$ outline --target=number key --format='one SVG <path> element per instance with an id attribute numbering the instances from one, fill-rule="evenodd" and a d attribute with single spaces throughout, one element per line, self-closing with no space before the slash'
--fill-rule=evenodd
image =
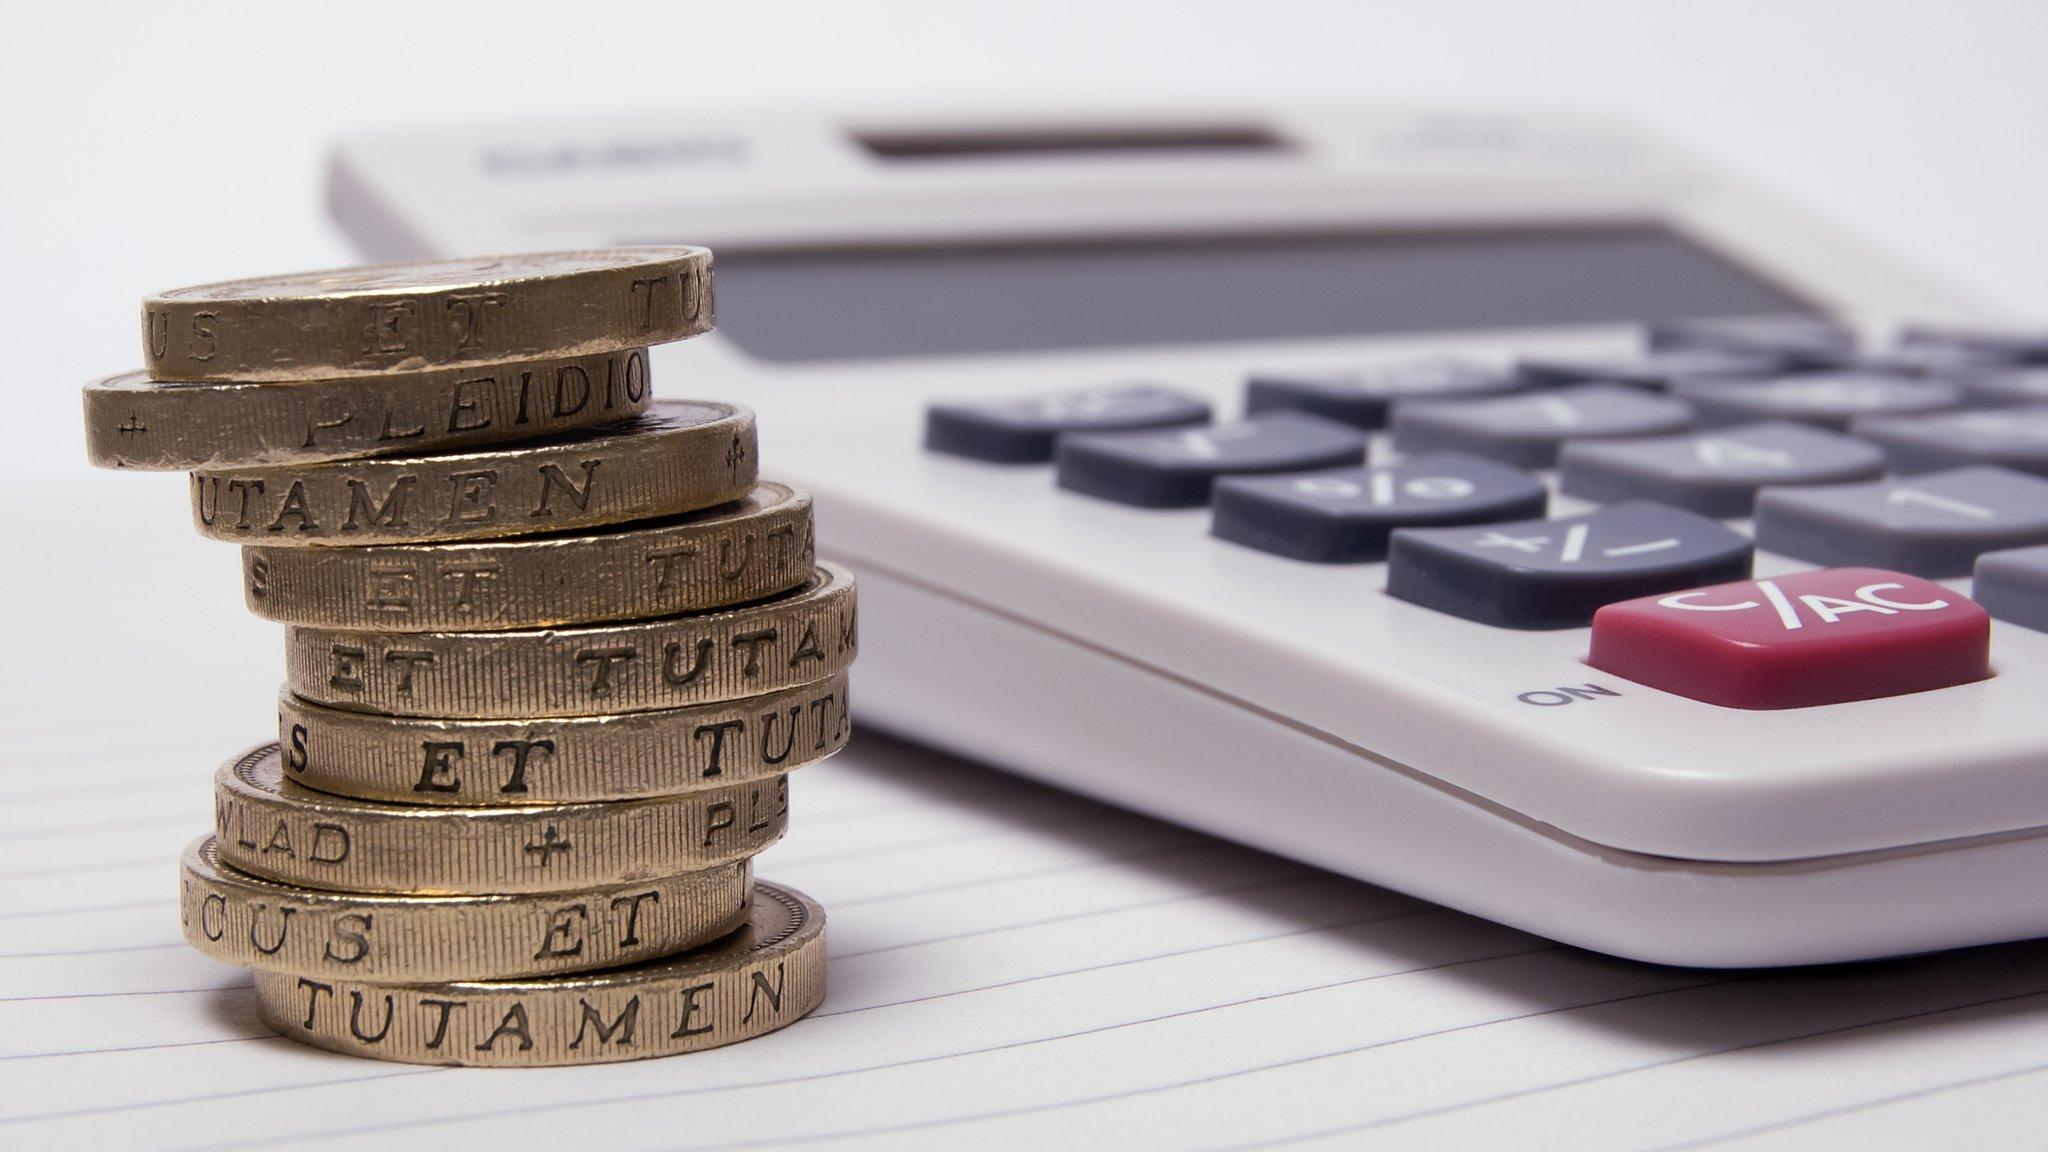
<path id="1" fill-rule="evenodd" d="M 1973 597 L 1995 618 L 2038 631 L 2048 632 L 2048 545 L 1986 553 L 1977 559 L 1972 586 Z"/>
<path id="2" fill-rule="evenodd" d="M 1709 427 L 1771 419 L 1796 421 L 1836 431 L 1846 431 L 1853 420 L 1859 416 L 1919 414 L 1946 410 L 1959 406 L 1964 396 L 1960 385 L 1951 382 L 1867 372 L 1835 372 L 1744 382 L 1695 381 L 1679 385 L 1675 393 L 1698 408 L 1701 425 Z"/>
<path id="3" fill-rule="evenodd" d="M 2048 329 L 2035 330 L 1975 328 L 1952 326 L 1917 325 L 1908 327 L 1901 332 L 1899 342 L 1903 345 L 1941 345 L 2016 362 L 2048 363 Z"/>
<path id="4" fill-rule="evenodd" d="M 1956 381 L 1963 389 L 1968 403 L 1988 407 L 2018 406 L 2048 403 L 2048 367 L 2009 367 L 1957 376 Z"/>
<path id="5" fill-rule="evenodd" d="M 1765 488 L 1757 501 L 1756 540 L 1760 548 L 1822 565 L 1871 565 L 1936 579 L 1968 575 L 1977 557 L 1987 551 L 2048 543 L 2048 481 L 1994 466 L 1975 466 L 1902 479 L 1798 488 Z"/>
<path id="6" fill-rule="evenodd" d="M 1791 368 L 1793 362 L 1781 355 L 1757 351 L 1682 347 L 1649 351 L 1626 357 L 1592 358 L 1528 357 L 1517 362 L 1518 375 L 1534 386 L 1552 386 L 1591 382 L 1613 382 L 1667 392 L 1682 381 L 1749 379 L 1779 375 Z"/>
<path id="7" fill-rule="evenodd" d="M 1829 367 L 1849 362 L 1857 352 L 1857 340 L 1853 331 L 1841 324 L 1824 318 L 1795 315 L 1672 321 L 1652 325 L 1647 333 L 1651 349 L 1706 348 L 1776 354 L 1804 367 Z"/>
<path id="8" fill-rule="evenodd" d="M 1865 418 L 1851 425 L 1855 435 L 1882 447 L 1895 473 L 1910 475 L 1970 464 L 1992 464 L 2048 477 L 2048 405 L 1959 412 L 1912 418 Z"/>
<path id="9" fill-rule="evenodd" d="M 1306 471 L 1362 463 L 1367 449 L 1364 434 L 1346 425 L 1297 413 L 1275 413 L 1243 421 L 1201 428 L 1146 432 L 1061 435 L 1056 450 L 1057 483 L 1061 488 L 1121 503 L 1151 508 L 1196 507 L 1207 503 L 1214 480 L 1224 475 Z"/>
<path id="10" fill-rule="evenodd" d="M 1718 518 L 1750 516 L 1758 490 L 1767 485 L 1799 485 L 1873 479 L 1885 473 L 1885 453 L 1858 439 L 1794 423 L 1764 422 L 1711 432 L 1607 442 L 1576 442 L 1565 445 L 1560 462 L 1560 489 L 1568 494 L 1602 502 L 1635 497 L 1655 500 Z"/>
<path id="11" fill-rule="evenodd" d="M 1390 408 L 1397 400 L 1470 398 L 1519 391 L 1526 385 L 1514 373 L 1484 363 L 1452 358 L 1429 358 L 1380 365 L 1347 372 L 1320 374 L 1255 373 L 1247 384 L 1246 407 L 1251 415 L 1281 410 L 1296 410 L 1336 420 L 1367 430 L 1385 426 Z"/>
<path id="12" fill-rule="evenodd" d="M 1561 444 L 1571 440 L 1650 435 L 1681 431 L 1692 425 L 1692 407 L 1679 401 L 1622 385 L 1588 384 L 1489 399 L 1396 406 L 1392 421 L 1393 444 L 1404 453 L 1441 449 L 1465 451 L 1519 467 L 1540 468 L 1555 464 Z"/>
<path id="13" fill-rule="evenodd" d="M 1212 418 L 1209 404 L 1197 396 L 1149 384 L 1127 384 L 1067 393 L 989 401 L 932 403 L 927 410 L 925 446 L 930 450 L 996 463 L 1043 463 L 1052 459 L 1058 434 L 1077 431 L 1121 431 L 1205 424 Z"/>

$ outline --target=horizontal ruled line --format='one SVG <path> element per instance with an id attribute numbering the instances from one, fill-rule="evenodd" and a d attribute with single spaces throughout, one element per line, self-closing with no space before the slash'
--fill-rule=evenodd
<path id="1" fill-rule="evenodd" d="M 1620 1078 L 1639 1073 L 1741 1051 L 1754 1051 L 1826 1036 L 1838 1035 L 1995 1004 L 2048 995 L 2048 989 L 1887 1017 L 1761 1041 L 1735 1045 L 1648 1062 L 1634 1066 L 1480 1098 L 1361 1123 L 1294 1135 L 1283 1139 L 1216 1150 L 1220 1152 L 1250 1152 L 1254 1149 L 1276 1148 L 1334 1136 L 1383 1128 L 1415 1120 L 1456 1113 L 1479 1107 Z M 1748 1130 L 1684 1144 L 1665 1146 L 1656 1152 L 1671 1152 L 1718 1143 L 1748 1134 Z"/>
<path id="2" fill-rule="evenodd" d="M 813 1013 L 813 1018 L 820 1019 L 952 998 L 1071 976 L 1135 966 L 1155 961 L 1179 958 L 1259 943 L 1338 931 L 1348 928 L 1434 914 L 1455 914 L 1448 909 L 1432 907 L 1351 920 L 1331 925 L 1300 929 L 1151 954 L 1140 957 L 1091 965 L 967 988 L 846 1009 Z"/>
<path id="3" fill-rule="evenodd" d="M 69 837 L 86 837 L 104 833 L 119 833 L 151 828 L 168 827 L 191 824 L 190 814 L 180 814 L 173 816 L 154 816 L 112 821 L 99 821 L 87 824 L 49 825 L 0 835 L 0 842 L 8 843 Z"/>
<path id="4" fill-rule="evenodd" d="M 1551 1015 L 1742 981 L 1745 977 L 1737 977 L 1584 1003 L 1515 1014 L 1457 1026 L 1417 1033 L 1344 1049 L 1307 1055 L 1217 1074 L 1129 1090 L 1043 1104 L 900 1124 L 785 1137 L 751 1140 L 745 1144 L 690 1145 L 688 1152 L 722 1152 L 729 1149 L 795 1145 L 853 1137 L 882 1136 L 929 1130 L 994 1119 L 1006 1119 L 1150 1095 L 1229 1080 L 1313 1062 L 1541 1016 Z M 1324 987 L 1340 987 L 1357 981 L 1349 981 Z"/>
<path id="5" fill-rule="evenodd" d="M 162 898 L 53 909 L 0 912 L 0 920 L 12 920 L 59 917 L 100 912 L 121 911 L 158 907 L 170 907 L 175 901 L 168 895 Z"/>
<path id="6" fill-rule="evenodd" d="M 1725 1055 L 1734 1052 L 1758 1052 L 1768 1047 L 1831 1035 L 1837 1035 L 1921 1019 L 1982 1008 L 1988 1004 L 2004 1004 L 2013 1000 L 2029 1000 L 2038 996 L 2048 996 L 2048 989 L 2038 992 L 2020 992 L 2011 996 L 1992 996 L 1986 1000 L 1973 1000 L 1967 1004 L 1951 1004 L 1919 1013 L 1902 1013 L 1896 1016 L 1833 1027 L 1745 1043 L 1735 1043 L 1703 1052 L 1689 1052 L 1684 1056 L 1674 1056 L 1668 1060 L 1658 1060 L 1588 1076 L 1576 1076 L 1571 1079 L 1495 1095 L 1430 1109 L 1418 1109 L 1409 1113 L 1332 1127 L 1322 1127 L 1315 1132 L 1305 1132 L 1277 1140 L 1265 1140 L 1256 1144 L 1236 1144 L 1213 1152 L 1251 1152 L 1265 1148 L 1285 1148 L 1291 1144 L 1304 1144 L 1310 1140 L 1326 1140 L 1332 1136 L 1349 1136 L 1355 1132 L 1364 1132 L 1439 1115 L 1451 1115 L 1479 1107 L 1534 1097 L 1604 1080 L 1615 1080 L 1643 1072 Z M 1756 1128 L 1684 1143 L 1658 1147 L 1654 1152 L 1676 1152 L 1720 1144 L 1757 1132 L 1767 1132 L 1775 1127 L 1790 1127 L 1794 1121 L 1785 1121 L 1776 1125 L 1760 1125 Z M 1871 1101 L 1859 1107 L 1875 1107 L 1887 1101 Z M 1855 1109 L 1835 1109 L 1835 1111 L 1855 1111 Z"/>
<path id="7" fill-rule="evenodd" d="M 1720 1134 L 1700 1140 L 1665 1146 L 1656 1152 L 1680 1152 L 1687 1149 L 1707 1147 L 1754 1134 L 1786 1128 L 1879 1107 L 1891 1103 L 2006 1079 L 2048 1069 L 2048 1064 L 2037 1064 L 2026 1068 L 1927 1087 L 1742 1130 Z M 1855 1025 L 1725 1049 L 1707 1055 L 1765 1048 L 1780 1044 L 1881 1027 L 1910 1020 L 1929 1018 L 1986 1006 L 2048 996 L 2048 989 L 2028 993 L 1992 998 L 1860 1023 Z"/>
<path id="8" fill-rule="evenodd" d="M 84 864 L 51 866 L 0 871 L 0 880 L 99 873 L 136 868 L 170 867 L 176 865 L 178 857 L 174 854 Z"/>
<path id="9" fill-rule="evenodd" d="M 17 1003 L 109 998 L 183 995 L 242 990 L 252 986 L 246 981 L 232 984 L 180 989 L 93 992 L 18 996 L 0 996 L 0 1003 Z"/>
<path id="10" fill-rule="evenodd" d="M 970 890 L 995 884 L 1043 878 L 1100 868 L 1111 865 L 1141 860 L 1153 860 L 1177 856 L 1244 851 L 1235 845 L 1203 842 L 1194 845 L 1178 844 L 1152 850 L 1095 858 L 1074 863 L 965 881 L 930 885 L 871 896 L 833 901 L 834 909 L 866 906 L 898 900 Z"/>
<path id="11" fill-rule="evenodd" d="M 118 1053 L 177 1049 L 262 1040 L 283 1040 L 273 1032 L 259 1034 L 199 1040 L 41 1052 L 4 1055 L 0 1055 L 0 1061 L 100 1055 Z"/>
<path id="12" fill-rule="evenodd" d="M 0 960 L 88 956 L 175 948 L 185 946 L 185 942 L 180 940 L 149 944 L 127 945 L 96 948 L 0 953 Z"/>
<path id="13" fill-rule="evenodd" d="M 154 1108 L 223 1101 L 293 1091 L 334 1087 L 371 1081 L 443 1073 L 451 1070 L 439 1067 L 409 1067 L 354 1077 L 325 1079 L 305 1083 L 248 1088 L 156 1101 L 139 1101 L 131 1103 L 37 1113 L 13 1117 L 0 1117 L 0 1127 L 34 1122 L 86 1118 Z"/>
<path id="14" fill-rule="evenodd" d="M 834 955 L 832 959 L 841 961 L 984 936 L 1057 924 L 1260 890 L 1301 886 L 1322 878 L 1312 876 L 1175 895 L 1159 899 L 1125 904 L 1012 924 L 994 926 L 937 937 L 902 942 L 855 952 Z"/>
<path id="15" fill-rule="evenodd" d="M 1523 949 L 1409 968 L 1270 993 L 1057 1034 L 915 1058 L 797 1076 L 657 1092 L 582 1099 L 471 1113 L 439 1116 L 401 1123 L 330 1129 L 322 1133 L 323 1137 L 357 1136 L 441 1126 L 497 1117 L 563 1111 L 760 1088 L 772 1088 L 924 1065 L 1049 1044 L 1250 1005 L 1425 972 L 1438 971 L 1558 950 L 1561 946 L 1547 943 Z M 210 1146 L 220 1150 L 263 1147 L 271 1141 L 255 1140 Z"/>

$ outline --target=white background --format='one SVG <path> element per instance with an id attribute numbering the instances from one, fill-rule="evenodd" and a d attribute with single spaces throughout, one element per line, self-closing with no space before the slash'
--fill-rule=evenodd
<path id="1" fill-rule="evenodd" d="M 1819 208 L 2014 311 L 2048 315 L 2048 63 L 2048 6 L 2023 0 L 1634 2 L 1479 0 L 1384 3 L 1039 1 L 1006 5 L 952 2 L 636 4 L 581 2 L 258 4 L 10 4 L 0 62 L 0 301 L 10 392 L 1 447 L 14 477 L 54 473 L 84 483 L 75 388 L 87 378 L 136 365 L 135 301 L 146 291 L 218 278 L 349 262 L 353 255 L 325 219 L 319 198 L 323 152 L 339 132 L 607 110 L 719 105 L 932 106 L 1186 97 L 1209 105 L 1270 97 L 1489 105 L 1567 101 L 1626 113 L 1774 191 Z M 105 477 L 159 491 L 173 510 L 172 477 Z"/>

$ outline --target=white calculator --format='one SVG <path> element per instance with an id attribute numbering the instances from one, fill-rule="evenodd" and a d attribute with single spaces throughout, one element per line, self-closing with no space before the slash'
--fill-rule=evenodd
<path id="1" fill-rule="evenodd" d="M 1662 963 L 1741 966 L 1843 961 L 2048 934 L 2048 331 L 2017 328 L 1875 249 L 1607 122 L 1567 117 L 1284 110 L 965 117 L 717 114 L 441 132 L 344 142 L 334 155 L 332 210 L 369 257 L 402 258 L 686 240 L 716 249 L 718 332 L 657 354 L 655 388 L 751 403 L 761 415 L 764 473 L 813 490 L 827 552 L 857 570 L 865 615 L 859 710 L 863 721 L 1007 770 L 1591 949 Z"/>

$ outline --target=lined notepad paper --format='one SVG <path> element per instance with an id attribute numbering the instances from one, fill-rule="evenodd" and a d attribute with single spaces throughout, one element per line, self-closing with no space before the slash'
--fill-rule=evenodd
<path id="1" fill-rule="evenodd" d="M 385 1064 L 323 1053 L 271 1035 L 255 1018 L 243 972 L 206 960 L 179 941 L 174 903 L 176 853 L 209 824 L 212 764 L 262 736 L 278 655 L 274 631 L 236 618 L 233 551 L 191 543 L 162 486 L 147 499 L 116 491 L 100 516 L 106 535 L 50 554 L 25 642 L 6 667 L 7 751 L 0 775 L 0 1147 L 94 1149 L 345 1147 L 692 1149 L 833 1145 L 864 1148 L 1423 1148 L 1724 1149 L 2037 1143 L 2048 1124 L 2048 942 L 2001 946 L 1902 961 L 1802 971 L 1734 973 L 1655 968 L 1589 954 L 865 733 L 844 756 L 795 778 L 792 836 L 761 859 L 761 871 L 817 896 L 830 912 L 831 994 L 817 1015 L 771 1037 L 697 1056 L 569 1070 L 472 1071 Z"/>

